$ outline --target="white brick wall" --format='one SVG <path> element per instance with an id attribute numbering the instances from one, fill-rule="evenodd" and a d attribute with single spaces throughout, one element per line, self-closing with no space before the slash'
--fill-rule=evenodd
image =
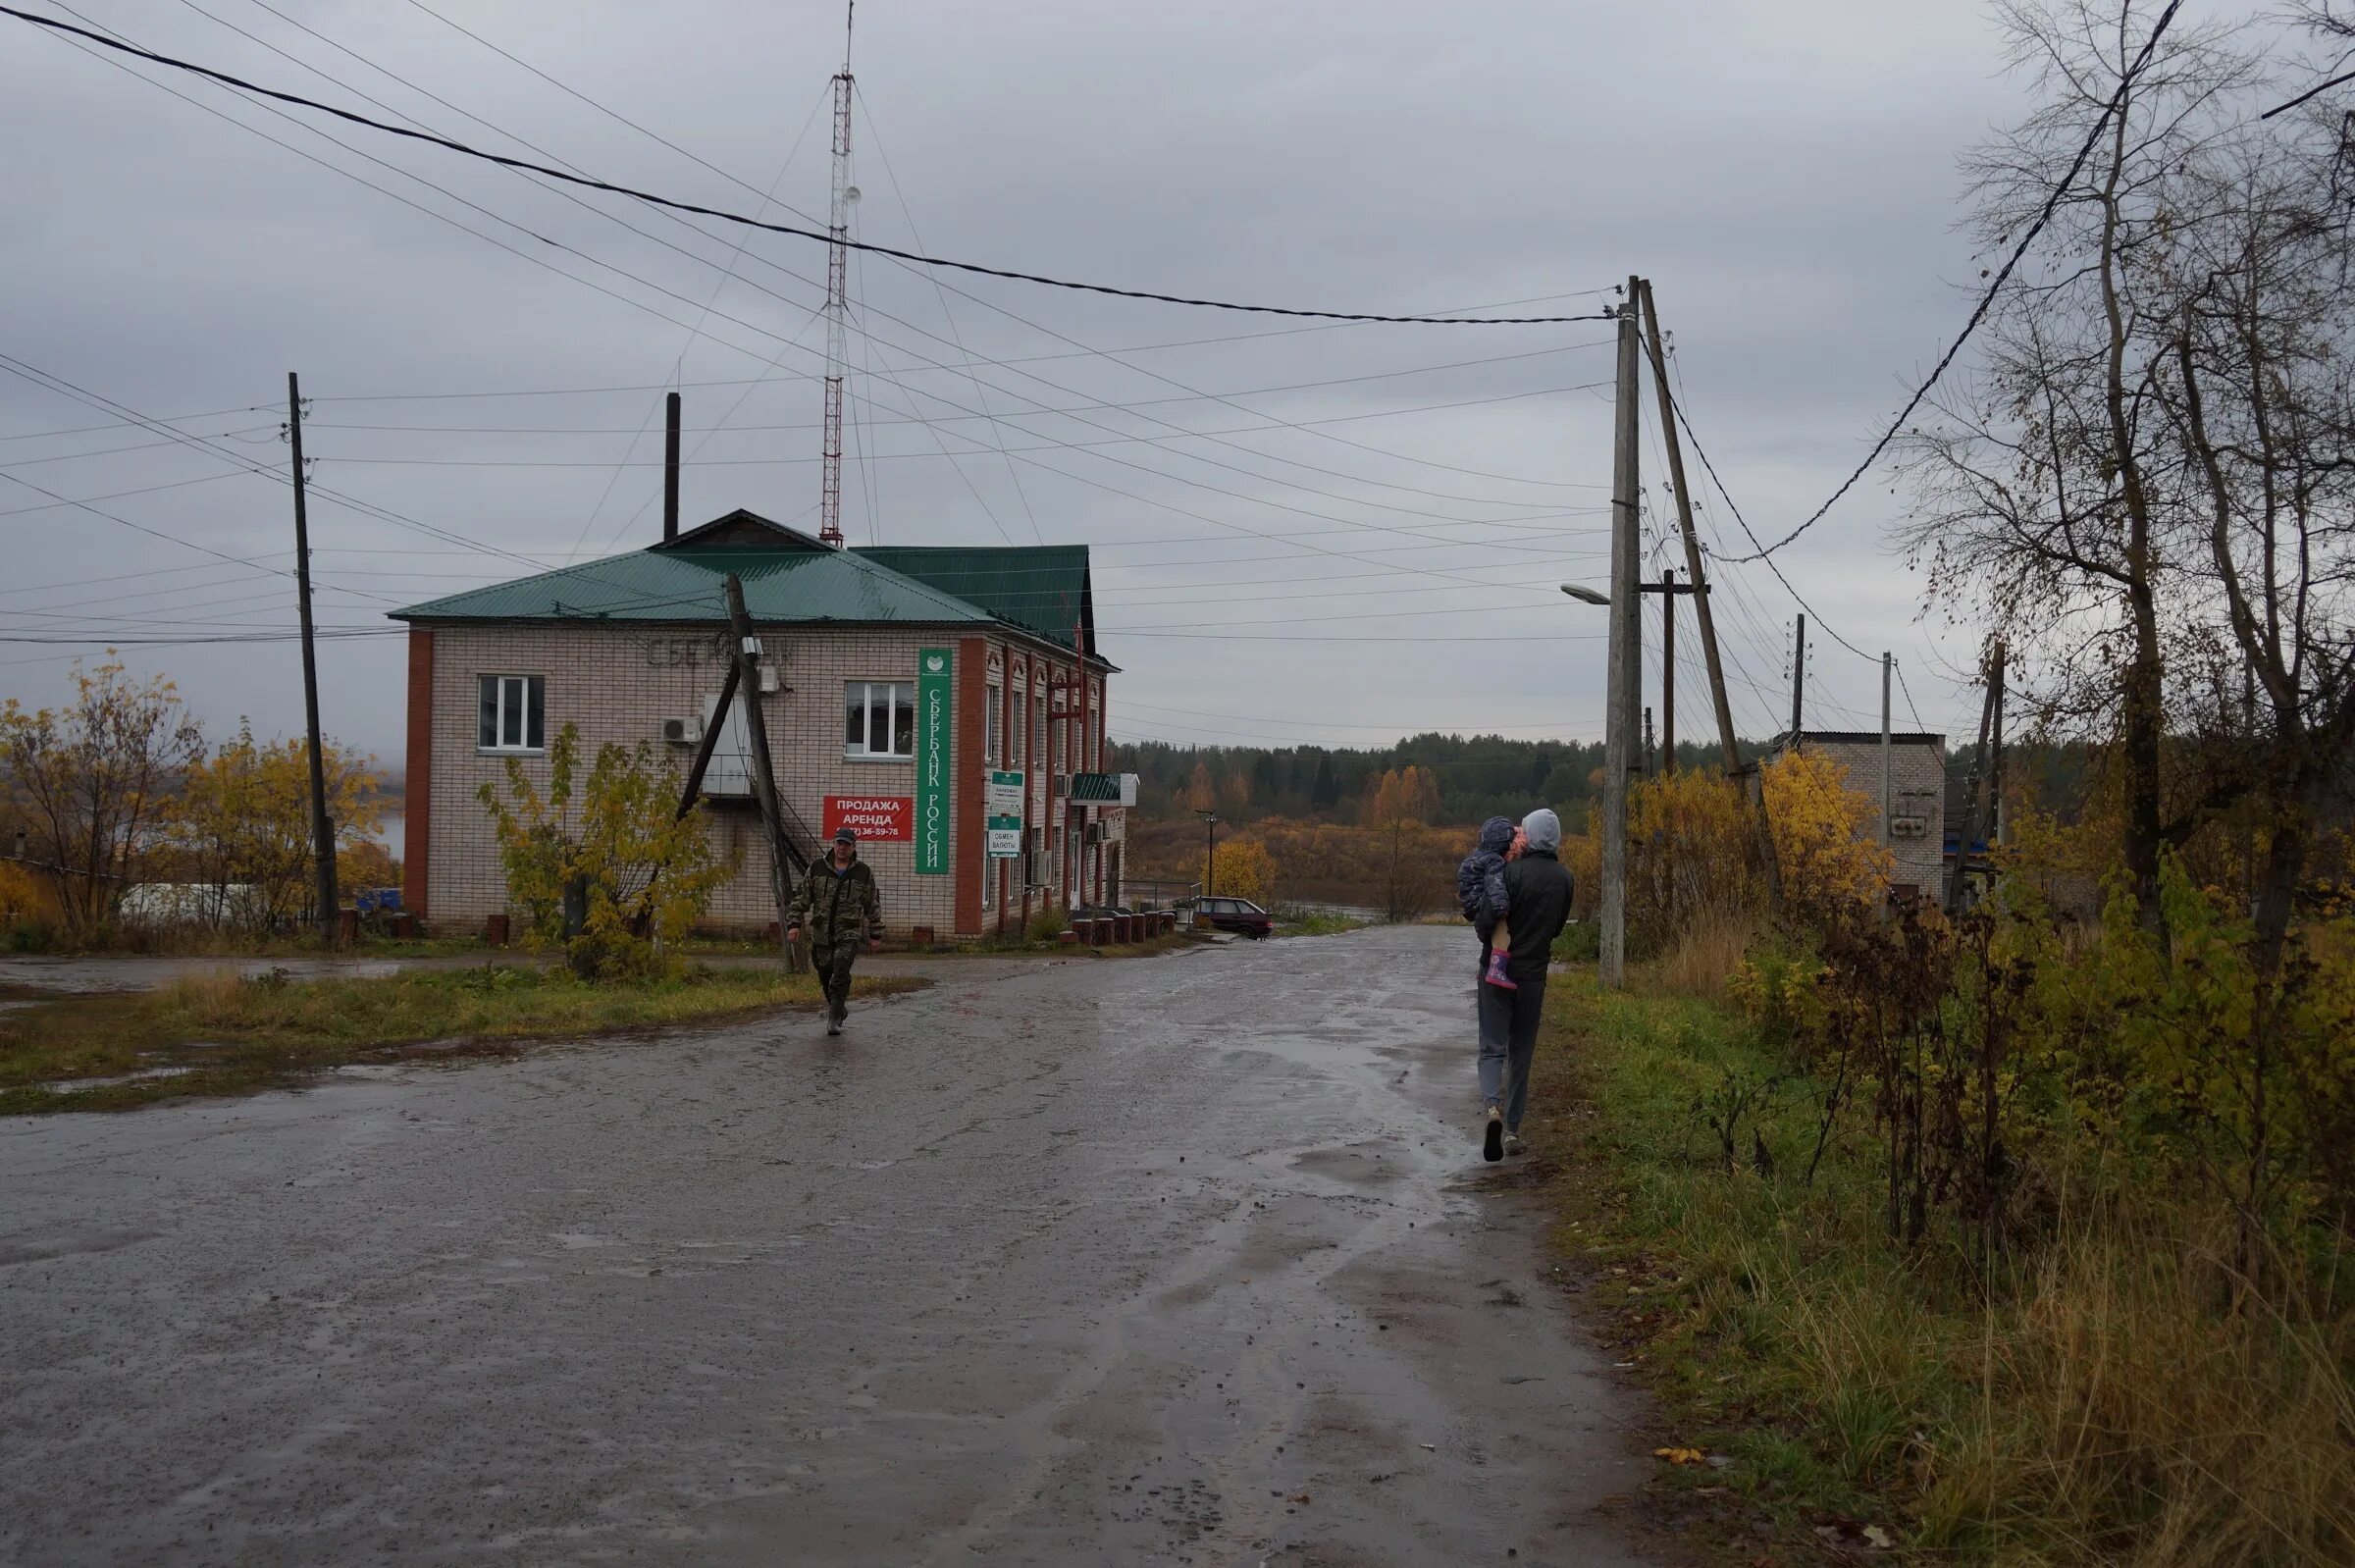
<path id="1" fill-rule="evenodd" d="M 504 758 L 477 752 L 477 677 L 486 674 L 541 675 L 546 681 L 546 732 L 550 741 L 568 721 L 579 727 L 585 764 L 602 743 L 650 740 L 685 773 L 693 749 L 661 744 L 661 721 L 696 716 L 720 688 L 727 646 L 711 627 L 515 624 L 504 626 L 441 625 L 433 628 L 433 739 L 428 872 L 428 918 L 444 929 L 479 928 L 484 917 L 508 907 L 504 876 L 478 790 L 485 782 L 504 790 Z M 957 648 L 971 629 L 770 628 L 762 628 L 766 661 L 778 663 L 786 690 L 762 699 L 780 795 L 814 837 L 823 831 L 821 796 L 835 795 L 916 796 L 914 761 L 855 761 L 844 758 L 843 684 L 851 680 L 916 681 L 919 648 Z M 750 800 L 707 809 L 715 848 L 741 860 L 739 874 L 715 896 L 706 919 L 712 924 L 759 930 L 773 918 L 765 839 Z M 862 845 L 877 879 L 887 925 L 896 933 L 927 925 L 945 940 L 955 929 L 956 875 L 916 875 L 913 843 Z M 958 834 L 952 794 L 951 864 L 982 852 Z M 958 747 L 962 710 L 952 724 L 951 778 L 960 779 L 969 760 Z M 545 787 L 546 758 L 525 758 L 525 772 Z"/>
<path id="2" fill-rule="evenodd" d="M 1900 831 L 1891 840 L 1896 862 L 1892 883 L 1912 886 L 1920 895 L 1934 901 L 1942 897 L 1944 818 L 1944 745 L 1893 740 L 1890 752 L 1892 816 L 1902 829 L 1919 820 L 1919 832 Z M 1845 787 L 1865 797 L 1872 804 L 1863 831 L 1878 834 L 1882 752 L 1877 737 L 1865 742 L 1806 740 L 1806 749 L 1847 768 Z"/>

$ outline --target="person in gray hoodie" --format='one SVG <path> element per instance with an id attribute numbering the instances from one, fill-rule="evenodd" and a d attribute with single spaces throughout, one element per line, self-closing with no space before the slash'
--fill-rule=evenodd
<path id="1" fill-rule="evenodd" d="M 1526 847 L 1504 869 L 1507 914 L 1501 939 L 1492 944 L 1506 949 L 1506 969 L 1516 989 L 1483 984 L 1479 1001 L 1479 1081 L 1486 1112 L 1483 1158 L 1492 1162 L 1525 1149 L 1519 1131 L 1527 1108 L 1529 1071 L 1543 1010 L 1551 948 L 1570 915 L 1574 880 L 1558 859 L 1563 830 L 1555 811 L 1540 809 L 1521 824 Z M 1492 921 L 1479 932 L 1486 942 L 1497 934 Z"/>

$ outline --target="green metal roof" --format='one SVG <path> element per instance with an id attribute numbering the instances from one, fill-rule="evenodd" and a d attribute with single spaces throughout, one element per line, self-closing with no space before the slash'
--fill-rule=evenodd
<path id="1" fill-rule="evenodd" d="M 997 617 L 985 608 L 857 554 L 808 543 L 809 547 L 741 545 L 657 548 L 447 596 L 392 612 L 393 618 L 427 621 L 608 620 L 652 622 L 721 620 L 725 616 L 724 579 L 731 571 L 741 577 L 750 617 L 760 623 L 988 623 Z"/>
<path id="2" fill-rule="evenodd" d="M 1064 648 L 1072 646 L 1075 626 L 1083 632 L 1087 653 L 1096 653 L 1088 549 L 1084 545 L 982 548 L 870 547 L 852 552 L 985 609 L 999 619 L 1027 629 Z"/>
<path id="3" fill-rule="evenodd" d="M 1086 546 L 834 549 L 804 534 L 740 509 L 648 549 L 451 595 L 392 611 L 392 618 L 422 621 L 568 621 L 693 622 L 724 619 L 724 580 L 731 571 L 741 578 L 750 616 L 758 623 L 927 624 L 1009 624 L 1069 649 L 1076 622 L 1091 655 L 1096 648 Z"/>

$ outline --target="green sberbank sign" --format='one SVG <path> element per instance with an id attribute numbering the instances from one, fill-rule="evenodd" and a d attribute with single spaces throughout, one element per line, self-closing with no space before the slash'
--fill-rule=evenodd
<path id="1" fill-rule="evenodd" d="M 952 802 L 950 759 L 954 659 L 950 649 L 920 649 L 916 689 L 916 787 L 915 801 L 915 870 L 920 874 L 947 874 L 951 867 L 949 848 Z"/>

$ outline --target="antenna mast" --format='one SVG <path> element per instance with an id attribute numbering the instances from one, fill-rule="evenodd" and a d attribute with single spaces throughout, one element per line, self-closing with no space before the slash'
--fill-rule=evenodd
<path id="1" fill-rule="evenodd" d="M 820 542 L 839 549 L 845 544 L 841 523 L 844 393 L 847 359 L 847 234 L 850 210 L 860 195 L 850 179 L 853 76 L 850 69 L 851 23 L 855 18 L 855 0 L 846 8 L 846 43 L 843 69 L 833 77 L 834 115 L 826 307 L 827 335 L 827 369 L 824 384 L 823 445 Z"/>

